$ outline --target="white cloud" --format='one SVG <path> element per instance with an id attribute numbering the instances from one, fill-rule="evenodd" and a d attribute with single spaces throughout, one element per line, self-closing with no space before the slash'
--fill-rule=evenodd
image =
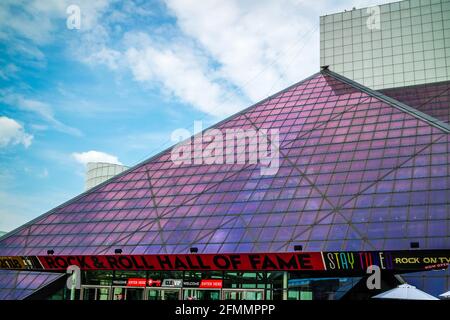
<path id="1" fill-rule="evenodd" d="M 77 4 L 80 8 L 81 20 L 81 31 L 87 31 L 99 24 L 99 19 L 113 1 L 107 0 L 99 0 L 95 1 L 87 0 L 79 0 L 75 2 L 71 0 L 48 0 L 44 1 L 38 0 L 2 0 L 0 3 L 0 29 L 3 35 L 10 36 L 21 37 L 30 40 L 34 43 L 40 45 L 50 43 L 57 34 L 58 28 L 66 28 L 66 24 L 59 22 L 64 22 L 69 16 L 66 11 L 69 5 Z"/>
<path id="2" fill-rule="evenodd" d="M 66 10 L 69 5 L 74 4 L 73 0 L 2 0 L 0 3 L 0 41 L 8 43 L 7 50 L 10 54 L 24 56 L 28 59 L 27 64 L 32 63 L 37 66 L 45 66 L 45 56 L 39 48 L 52 42 L 59 37 L 64 34 L 66 26 L 65 20 L 68 16 Z M 81 19 L 81 29 L 73 32 L 81 31 L 80 33 L 87 32 L 99 24 L 99 19 L 112 1 L 106 0 L 99 0 L 95 1 L 87 0 L 77 0 L 75 3 L 80 7 Z"/>
<path id="3" fill-rule="evenodd" d="M 80 163 L 84 165 L 85 165 L 90 162 L 102 162 L 121 165 L 123 164 L 117 159 L 119 158 L 115 156 L 110 154 L 98 151 L 92 150 L 90 151 L 85 152 L 77 153 L 78 152 L 72 153 L 73 158 Z"/>
<path id="4" fill-rule="evenodd" d="M 64 12 L 64 1 L 45 1 L 45 5 L 42 1 L 15 1 L 7 0 L 0 3 L 0 29 L 4 37 L 12 36 L 19 37 L 29 40 L 36 44 L 44 44 L 49 42 L 51 38 L 52 25 L 51 18 L 56 12 L 60 11 Z"/>
<path id="5" fill-rule="evenodd" d="M 216 78 L 216 76 L 209 67 L 207 58 L 188 45 L 177 43 L 165 44 L 165 49 L 141 34 L 129 36 L 140 38 L 140 46 L 129 48 L 126 52 L 126 57 L 134 77 L 137 81 L 151 83 L 158 83 L 171 94 L 183 101 L 206 113 L 217 116 L 222 116 L 234 113 L 245 106 L 245 101 L 229 94 L 231 90 L 227 85 L 225 79 Z"/>
<path id="6" fill-rule="evenodd" d="M 181 31 L 181 36 L 163 35 L 165 41 L 155 44 L 155 35 L 148 36 L 138 33 L 130 33 L 125 36 L 126 55 L 129 65 L 136 80 L 143 82 L 157 81 L 167 90 L 182 100 L 207 113 L 220 116 L 236 112 L 246 106 L 249 101 L 256 102 L 318 71 L 319 67 L 319 16 L 328 10 L 337 9 L 346 4 L 320 0 L 315 1 L 293 0 L 263 0 L 259 1 L 239 0 L 224 1 L 220 0 L 199 1 L 195 0 L 164 0 L 177 20 L 177 25 Z M 139 39 L 140 46 L 130 45 L 129 37 Z M 364 6 L 372 1 L 360 1 L 359 5 Z"/>
<path id="7" fill-rule="evenodd" d="M 144 2 L 137 3 L 131 0 L 122 2 L 111 0 L 106 0 L 100 1 L 97 5 L 93 5 L 94 1 L 86 0 L 87 2 L 80 6 L 82 13 L 82 26 L 80 31 L 70 44 L 70 51 L 74 58 L 90 65 L 103 64 L 113 70 L 116 70 L 123 65 L 122 60 L 122 56 L 123 52 L 113 49 L 110 44 L 115 43 L 120 41 L 113 40 L 114 36 L 119 36 L 123 33 L 123 29 L 127 29 L 131 24 L 136 23 L 136 19 L 142 17 L 148 20 L 150 16 L 154 15 L 152 8 L 153 4 Z M 86 19 L 88 22 L 86 26 Z"/>
<path id="8" fill-rule="evenodd" d="M 238 86 L 251 100 L 256 101 L 317 71 L 319 67 L 319 45 L 318 16 L 313 15 L 319 5 L 289 0 L 262 0 L 257 2 L 236 0 L 226 1 L 215 0 L 204 3 L 200 3 L 194 0 L 165 0 L 168 6 L 177 18 L 178 25 L 185 34 L 199 42 L 204 49 L 220 64 L 219 70 L 222 76 Z"/>
<path id="9" fill-rule="evenodd" d="M 15 107 L 21 110 L 31 112 L 38 115 L 41 119 L 45 121 L 50 125 L 56 130 L 65 133 L 76 136 L 81 136 L 82 134 L 80 130 L 69 126 L 56 119 L 53 110 L 50 105 L 40 101 L 26 98 L 21 95 L 7 92 L 0 92 L 0 101 L 13 107 Z"/>
<path id="10" fill-rule="evenodd" d="M 13 119 L 4 116 L 0 116 L 0 147 L 6 147 L 10 145 L 14 145 L 21 144 L 27 148 L 31 145 L 33 136 L 25 132 L 25 131 L 21 124 L 20 124 Z"/>
<path id="11" fill-rule="evenodd" d="M 168 93 L 206 113 L 221 116 L 232 113 L 248 105 L 249 101 L 255 102 L 319 70 L 319 16 L 325 13 L 351 9 L 352 5 L 363 7 L 382 0 L 341 1 L 271 0 L 252 1 L 248 0 L 210 0 L 206 1 L 190 0 L 163 0 L 176 20 L 176 27 L 167 21 L 156 27 L 152 19 L 157 13 L 151 4 L 131 1 L 121 2 L 110 0 L 78 0 L 81 13 L 81 30 L 72 30 L 74 36 L 68 39 L 68 51 L 73 57 L 90 65 L 102 64 L 118 72 L 130 69 L 136 81 L 152 86 L 158 85 Z M 65 28 L 66 10 L 68 5 L 73 4 L 73 0 L 26 1 L 3 0 L 0 4 L 0 41 L 13 41 L 13 49 L 41 61 L 46 58 L 38 48 L 64 34 L 59 28 Z M 137 44 L 127 44 L 127 35 L 121 40 L 124 30 L 142 39 L 142 21 L 148 21 L 152 28 L 145 37 L 150 40 Z M 15 8 L 20 8 L 19 14 L 13 14 Z M 161 37 L 163 41 L 155 41 L 155 37 Z"/>
<path id="12" fill-rule="evenodd" d="M 102 48 L 98 51 L 93 53 L 86 58 L 85 61 L 92 64 L 93 63 L 105 64 L 107 67 L 113 70 L 117 69 L 120 63 L 122 57 L 120 52 L 106 47 L 100 47 Z"/>
<path id="13" fill-rule="evenodd" d="M 121 43 L 112 47 L 107 28 L 102 27 L 95 37 L 87 34 L 87 45 L 82 47 L 84 62 L 104 64 L 116 71 L 120 67 L 130 68 L 135 80 L 150 86 L 159 85 L 162 90 L 206 113 L 220 117 L 237 112 L 248 105 L 297 81 L 318 70 L 319 60 L 318 19 L 311 18 L 311 7 L 307 7 L 299 1 L 291 0 L 269 1 L 221 1 L 215 0 L 206 2 L 167 0 L 167 5 L 177 20 L 177 27 L 167 27 L 167 32 L 156 30 L 147 34 L 140 31 L 131 31 L 125 34 Z"/>

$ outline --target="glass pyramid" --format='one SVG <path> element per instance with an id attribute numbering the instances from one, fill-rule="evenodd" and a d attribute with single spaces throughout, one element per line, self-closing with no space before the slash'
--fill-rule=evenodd
<path id="1" fill-rule="evenodd" d="M 444 81 L 446 82 L 431 83 L 427 84 L 381 90 L 382 93 L 417 109 L 442 121 L 450 124 L 450 81 Z"/>
<path id="2" fill-rule="evenodd" d="M 280 133 L 280 168 L 274 176 L 261 176 L 259 164 L 204 164 L 178 165 L 173 163 L 168 149 L 93 189 L 86 192 L 28 223 L 0 239 L 0 255 L 45 255 L 50 248 L 57 255 L 86 254 L 113 254 L 116 248 L 121 248 L 125 254 L 188 253 L 190 247 L 197 246 L 199 253 L 264 252 L 293 251 L 293 245 L 302 244 L 305 251 L 335 250 L 370 250 L 409 249 L 411 241 L 419 242 L 421 249 L 442 249 L 450 247 L 449 229 L 450 193 L 450 128 L 444 124 L 437 125 L 428 119 L 414 113 L 414 109 L 405 110 L 378 93 L 328 71 L 322 71 L 260 102 L 212 127 L 223 131 L 228 128 L 251 129 L 278 129 Z"/>
<path id="3" fill-rule="evenodd" d="M 22 271 L 0 270 L 0 300 L 21 300 L 26 298 L 30 295 L 61 277 L 63 274 L 43 272 Z"/>

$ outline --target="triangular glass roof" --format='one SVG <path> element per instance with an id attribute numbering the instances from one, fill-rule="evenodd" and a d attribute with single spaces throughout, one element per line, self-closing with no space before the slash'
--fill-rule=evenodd
<path id="1" fill-rule="evenodd" d="M 417 109 L 438 119 L 449 124 L 450 122 L 450 81 L 442 81 L 444 82 L 439 82 L 417 85 L 379 90 L 384 94 Z"/>
<path id="2" fill-rule="evenodd" d="M 22 300 L 64 275 L 64 274 L 44 272 L 22 271 L 4 270 L 0 270 L 0 300 Z"/>
<path id="3" fill-rule="evenodd" d="M 371 250 L 408 249 L 411 241 L 418 241 L 423 249 L 441 249 L 449 247 L 450 177 L 449 127 L 435 119 L 331 72 L 323 71 L 268 98 L 215 125 L 214 129 L 278 129 L 280 133 L 280 168 L 274 176 L 262 176 L 258 164 L 206 164 L 179 165 L 172 163 L 169 149 L 56 208 L 0 239 L 0 255 L 41 255 L 52 249 L 56 255 L 71 254 L 112 254 L 117 247 L 126 254 L 188 253 L 190 247 L 198 247 L 199 253 L 292 251 L 294 245 L 301 244 L 305 251 L 336 250 Z"/>

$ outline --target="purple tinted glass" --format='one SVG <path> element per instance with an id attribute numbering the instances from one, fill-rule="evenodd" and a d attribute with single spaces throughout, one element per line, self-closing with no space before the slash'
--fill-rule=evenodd
<path id="1" fill-rule="evenodd" d="M 272 250 L 292 251 L 292 243 L 302 242 L 306 251 L 333 248 L 341 250 L 378 249 L 394 249 L 420 236 L 427 239 L 421 247 L 434 249 L 445 248 L 445 241 L 436 240 L 448 236 L 448 215 L 450 203 L 449 135 L 444 131 L 373 96 L 328 75 L 319 74 L 259 103 L 247 110 L 216 125 L 215 129 L 278 129 L 280 133 L 280 167 L 274 176 L 262 176 L 260 164 L 192 164 L 176 165 L 171 161 L 169 149 L 139 166 L 46 215 L 2 240 L 0 246 L 0 255 L 43 254 L 50 248 L 58 254 L 108 254 L 119 244 L 131 252 L 149 253 L 186 252 L 190 246 L 197 246 L 200 252 L 246 252 Z M 438 112 L 446 100 L 440 100 L 429 107 Z M 427 95 L 432 94 L 434 89 L 427 87 Z"/>
<path id="2" fill-rule="evenodd" d="M 56 273 L 35 272 L 25 271 L 18 271 L 0 270 L 0 293 L 0 300 L 12 300 L 23 299 L 38 289 L 41 288 L 54 281 L 64 275 Z"/>
<path id="3" fill-rule="evenodd" d="M 382 93 L 398 100 L 425 113 L 437 118 L 438 119 L 445 122 L 450 123 L 450 113 L 449 109 L 450 101 L 450 81 L 445 82 L 435 83 L 399 88 L 381 90 Z"/>

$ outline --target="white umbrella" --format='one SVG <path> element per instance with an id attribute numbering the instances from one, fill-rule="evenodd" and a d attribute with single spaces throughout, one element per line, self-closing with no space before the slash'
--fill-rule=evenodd
<path id="1" fill-rule="evenodd" d="M 448 291 L 444 293 L 439 295 L 439 297 L 442 297 L 444 299 L 450 299 L 450 291 Z"/>
<path id="2" fill-rule="evenodd" d="M 411 285 L 405 283 L 405 284 L 400 285 L 396 288 L 387 291 L 377 295 L 371 298 L 386 299 L 390 299 L 413 300 L 440 300 L 435 297 L 424 292 Z"/>

